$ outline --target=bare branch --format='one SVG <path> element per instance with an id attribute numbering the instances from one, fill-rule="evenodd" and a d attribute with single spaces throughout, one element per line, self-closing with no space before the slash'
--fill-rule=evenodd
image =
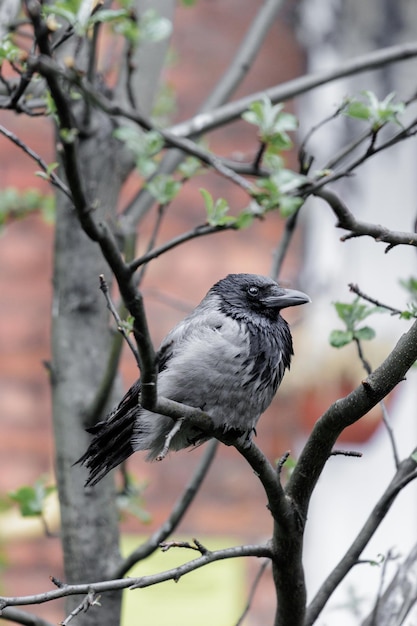
<path id="1" fill-rule="evenodd" d="M 0 619 L 2 619 L 21 624 L 24 626 L 56 626 L 48 621 L 38 616 L 31 614 L 19 609 L 15 608 L 6 608 L 1 611 L 0 615 Z"/>
<path id="2" fill-rule="evenodd" d="M 386 590 L 379 599 L 378 604 L 377 621 L 374 622 L 374 611 L 362 624 L 362 626 L 370 626 L 374 623 L 380 626 L 390 626 L 393 624 L 403 624 L 407 616 L 417 601 L 417 543 L 412 549 L 405 561 L 399 567 L 394 577 Z"/>
<path id="3" fill-rule="evenodd" d="M 284 260 L 295 232 L 299 213 L 299 208 L 295 213 L 288 218 L 285 223 L 285 228 L 280 240 L 276 246 L 273 255 L 272 267 L 271 268 L 270 275 L 273 279 L 277 280 L 279 276 Z"/>
<path id="4" fill-rule="evenodd" d="M 213 110 L 208 113 L 203 113 L 170 128 L 170 132 L 174 133 L 178 136 L 190 136 L 207 132 L 236 119 L 248 108 L 250 104 L 266 95 L 274 103 L 285 101 L 339 79 L 390 64 L 414 58 L 417 54 L 417 43 L 407 43 L 386 48 L 368 53 L 340 64 L 335 68 L 311 75 L 300 77 L 283 84 L 255 93 Z"/>
<path id="5" fill-rule="evenodd" d="M 333 592 L 351 569 L 358 561 L 361 554 L 367 545 L 394 502 L 396 497 L 404 487 L 417 478 L 417 463 L 411 456 L 403 461 L 402 461 L 391 482 L 373 509 L 367 520 L 356 538 L 343 557 L 325 581 L 313 599 L 307 611 L 305 626 L 312 626 Z"/>
<path id="6" fill-rule="evenodd" d="M 207 224 L 203 224 L 170 240 L 164 244 L 144 254 L 140 257 L 132 261 L 129 265 L 130 272 L 133 272 L 142 265 L 147 263 L 151 260 L 160 256 L 166 252 L 186 242 L 202 236 L 224 232 L 237 228 L 233 224 L 229 224 L 218 226 L 212 226 Z"/>
<path id="7" fill-rule="evenodd" d="M 364 455 L 362 453 L 358 451 L 343 450 L 335 449 L 337 450 L 332 450 L 331 455 L 332 456 L 340 456 L 353 457 L 360 458 Z"/>
<path id="8" fill-rule="evenodd" d="M 0 610 L 13 606 L 24 606 L 45 603 L 57 599 L 74 595 L 83 595 L 103 593 L 117 590 L 145 588 L 169 580 L 178 581 L 181 577 L 210 563 L 232 558 L 253 557 L 260 557 L 271 558 L 271 552 L 270 547 L 267 543 L 257 545 L 243 545 L 210 552 L 175 568 L 151 575 L 134 578 L 127 578 L 108 580 L 100 582 L 69 585 L 65 584 L 60 588 L 37 594 L 17 597 L 0 597 Z"/>
<path id="9" fill-rule="evenodd" d="M 76 85 L 88 100 L 104 112 L 113 117 L 119 117 L 127 119 L 135 123 L 145 130 L 157 130 L 164 140 L 167 146 L 179 149 L 199 159 L 204 163 L 248 192 L 252 192 L 252 184 L 229 167 L 217 156 L 205 150 L 189 139 L 180 137 L 170 131 L 158 128 L 145 116 L 130 108 L 114 103 L 103 94 L 94 89 L 81 75 L 72 70 L 68 70 L 60 66 L 53 61 L 49 54 L 45 56 L 32 57 L 28 60 L 28 64 L 32 70 L 36 70 L 46 77 L 55 100 L 56 93 L 51 85 L 51 81 L 57 84 L 57 77 L 65 78 L 70 84 Z M 74 124 L 66 124 L 63 128 L 72 128 Z M 61 109 L 62 102 L 56 108 Z M 62 95 L 58 100 L 62 101 Z"/>
<path id="10" fill-rule="evenodd" d="M 250 465 L 260 480 L 265 490 L 268 500 L 268 507 L 273 517 L 284 529 L 288 531 L 288 525 L 291 525 L 293 520 L 293 512 L 286 498 L 277 473 L 266 457 L 253 441 L 240 444 L 234 444 L 237 449 Z"/>
<path id="11" fill-rule="evenodd" d="M 356 294 L 363 299 L 378 307 L 384 308 L 392 313 L 392 315 L 402 315 L 403 311 L 390 305 L 383 303 L 377 299 L 374 298 L 366 294 L 360 289 L 358 285 L 350 283 L 348 286 L 351 291 Z M 414 315 L 411 316 L 415 317 Z"/>
<path id="12" fill-rule="evenodd" d="M 322 416 L 317 422 L 303 450 L 286 488 L 287 495 L 295 501 L 302 515 L 306 515 L 311 494 L 338 437 L 345 428 L 358 420 L 383 399 L 396 385 L 402 381 L 410 368 L 417 359 L 417 320 L 411 327 L 409 331 L 402 336 L 392 351 L 379 367 L 370 375 L 352 392 L 345 397 L 336 401 Z"/>
<path id="13" fill-rule="evenodd" d="M 54 186 L 64 193 L 70 200 L 73 200 L 69 189 L 61 179 L 60 179 L 54 171 L 48 173 L 48 164 L 34 151 L 13 133 L 1 125 L 0 126 L 0 133 L 6 137 L 27 154 L 31 158 L 36 162 L 47 175 L 48 179 L 51 183 Z"/>
<path id="14" fill-rule="evenodd" d="M 60 626 L 67 626 L 73 618 L 77 616 L 79 613 L 88 611 L 90 607 L 95 606 L 100 606 L 100 595 L 96 595 L 94 591 L 90 590 L 80 604 L 74 608 L 71 612 L 60 624 Z"/>
<path id="15" fill-rule="evenodd" d="M 100 275 L 100 289 L 103 293 L 106 300 L 107 306 L 112 315 L 115 320 L 117 325 L 117 329 L 121 334 L 125 340 L 133 354 L 137 363 L 138 367 L 140 367 L 140 362 L 139 355 L 127 332 L 118 312 L 112 301 L 109 291 L 108 285 L 104 277 L 104 275 Z"/>
<path id="16" fill-rule="evenodd" d="M 417 234 L 410 232 L 393 231 L 379 225 L 358 221 L 353 215 L 341 199 L 334 192 L 327 189 L 321 188 L 313 191 L 313 195 L 321 198 L 327 202 L 334 212 L 338 219 L 337 227 L 350 231 L 350 234 L 342 238 L 343 241 L 350 237 L 370 236 L 379 242 L 384 242 L 389 244 L 387 251 L 394 246 L 402 244 L 407 245 L 417 246 Z"/>
<path id="17" fill-rule="evenodd" d="M 387 564 L 391 561 L 399 557 L 394 555 L 391 549 L 390 549 L 383 559 L 377 596 L 374 607 L 372 611 L 371 618 L 371 622 L 370 626 L 378 626 L 377 620 L 380 607 L 380 601 L 383 590 L 385 585 L 385 581 L 387 570 Z"/>
<path id="18" fill-rule="evenodd" d="M 210 552 L 200 541 L 194 538 L 193 543 L 182 541 L 180 542 L 176 541 L 164 542 L 160 544 L 160 547 L 163 552 L 165 552 L 173 548 L 181 548 L 190 549 L 199 552 L 202 556 Z"/>
<path id="19" fill-rule="evenodd" d="M 263 562 L 259 569 L 259 570 L 252 584 L 249 595 L 247 603 L 243 610 L 241 615 L 236 623 L 236 626 L 241 626 L 243 623 L 250 610 L 256 591 L 261 579 L 263 574 L 270 563 L 269 559 L 263 560 Z"/>

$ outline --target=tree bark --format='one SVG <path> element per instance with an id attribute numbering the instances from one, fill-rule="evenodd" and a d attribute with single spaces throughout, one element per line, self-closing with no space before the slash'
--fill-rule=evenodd
<path id="1" fill-rule="evenodd" d="M 55 457 L 61 511 L 63 547 L 66 583 L 77 583 L 104 579 L 118 563 L 118 523 L 113 480 L 109 477 L 93 488 L 84 488 L 85 472 L 73 463 L 82 455 L 88 443 L 88 436 L 84 429 L 84 417 L 94 398 L 105 370 L 111 341 L 108 314 L 99 286 L 99 275 L 103 273 L 108 276 L 109 272 L 100 250 L 83 232 L 73 209 L 62 195 L 57 201 L 57 216 L 55 242 L 54 293 L 52 316 L 52 386 L 54 426 L 56 446 Z M 79 142 L 80 168 L 84 175 L 90 198 L 97 207 L 97 218 L 114 214 L 123 174 L 118 167 L 119 148 L 111 135 L 113 129 L 104 116 L 99 116 L 93 133 Z M 121 594 L 117 592 L 102 599 L 101 624 L 119 624 Z M 82 624 L 98 623 L 94 608 L 78 617 Z M 67 613 L 71 612 L 80 601 L 76 597 L 67 601 Z"/>
<path id="2" fill-rule="evenodd" d="M 89 437 L 85 431 L 87 413 L 91 422 L 91 408 L 105 372 L 109 357 L 111 338 L 108 313 L 104 299 L 99 289 L 99 276 L 103 273 L 111 284 L 111 276 L 99 246 L 89 239 L 82 229 L 73 207 L 65 196 L 57 196 L 57 210 L 53 286 L 54 290 L 52 316 L 52 354 L 51 375 L 55 445 L 55 460 L 61 512 L 62 539 L 66 583 L 104 581 L 120 564 L 118 519 L 113 478 L 109 476 L 93 488 L 84 488 L 85 470 L 72 464 L 85 452 Z M 79 167 L 85 192 L 97 220 L 112 221 L 116 215 L 117 201 L 124 181 L 132 166 L 132 162 L 124 147 L 113 138 L 114 122 L 109 117 L 90 108 L 87 133 L 79 132 L 77 139 Z M 169 41 L 164 41 L 152 48 L 153 62 L 149 64 L 143 63 L 131 76 L 131 88 L 136 91 L 139 81 L 142 88 L 143 113 L 149 114 L 158 88 L 158 80 Z M 121 591 L 116 591 L 100 599 L 101 608 L 94 607 L 77 615 L 77 625 L 82 626 L 96 624 L 100 621 L 101 626 L 115 626 L 120 623 Z M 168 18 L 173 15 L 174 0 L 163 0 L 159 8 Z M 83 599 L 75 596 L 67 598 L 66 613 L 71 613 Z M 81 129 L 87 118 L 78 110 Z M 122 85 L 118 85 L 117 97 L 123 100 Z M 137 1 L 138 14 L 143 9 L 141 0 Z M 83 103 L 76 105 L 81 110 Z"/>

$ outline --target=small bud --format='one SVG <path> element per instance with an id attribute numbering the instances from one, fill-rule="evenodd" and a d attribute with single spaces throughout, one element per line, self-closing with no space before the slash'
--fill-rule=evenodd
<path id="1" fill-rule="evenodd" d="M 46 21 L 46 25 L 50 33 L 51 32 L 55 32 L 61 28 L 61 26 L 58 22 L 53 14 L 49 14 L 51 15 L 48 15 Z"/>

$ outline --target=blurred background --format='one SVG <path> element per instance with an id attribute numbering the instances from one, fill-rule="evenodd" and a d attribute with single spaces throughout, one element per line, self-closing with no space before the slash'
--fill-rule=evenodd
<path id="1" fill-rule="evenodd" d="M 416 274 L 415 249 L 396 248 L 386 255 L 384 246 L 367 239 L 356 239 L 341 243 L 333 214 L 321 200 L 304 206 L 300 225 L 280 275 L 281 283 L 307 291 L 314 303 L 284 314 L 293 328 L 295 359 L 273 404 L 260 421 L 257 442 L 272 462 L 289 449 L 295 459 L 315 421 L 333 401 L 356 386 L 364 374 L 352 346 L 336 351 L 328 342 L 330 331 L 341 326 L 331 304 L 336 300 L 353 301 L 347 283 L 356 283 L 368 294 L 398 308 L 405 308 L 407 295 L 398 282 Z M 46 475 L 53 483 L 51 410 L 48 374 L 44 364 L 50 357 L 50 324 L 53 227 L 37 214 L 7 224 L 0 237 L 0 494 L 4 501 L 7 493 Z M 409 2 L 310 0 L 284 3 L 253 66 L 234 97 L 250 94 L 302 75 L 337 66 L 354 55 L 415 39 L 417 18 Z M 364 452 L 361 459 L 338 457 L 329 460 L 313 498 L 305 545 L 308 588 L 311 597 L 350 544 L 395 471 L 388 439 L 377 409 L 345 432 L 339 446 Z M 154 345 L 203 297 L 213 282 L 231 272 L 269 273 L 275 248 L 285 225 L 278 214 L 273 214 L 246 230 L 197 239 L 158 258 L 148 269 L 143 287 Z M 192 7 L 178 6 L 165 82 L 175 95 L 173 123 L 191 117 L 222 75 L 262 3 L 233 0 L 201 0 Z M 175 536 L 189 540 L 194 536 L 213 547 L 260 541 L 270 535 L 271 523 L 262 489 L 235 450 L 221 446 L 203 488 Z M 417 201 L 415 140 L 410 140 L 368 162 L 355 177 L 337 183 L 336 190 L 359 218 L 401 230 L 414 230 Z M 211 570 L 169 592 L 166 602 L 141 593 L 140 602 L 148 602 L 153 624 L 194 624 L 191 600 L 184 603 L 183 590 L 199 604 L 202 622 L 221 625 L 235 624 L 260 565 L 254 561 L 228 563 L 225 570 Z M 48 576 L 62 577 L 62 556 L 58 539 L 47 537 L 39 520 L 22 519 L 15 510 L 0 514 L 1 594 L 8 595 L 32 594 L 50 588 Z M 146 464 L 139 454 L 130 459 L 129 468 L 143 487 L 143 512 L 146 522 L 128 514 L 123 517 L 124 546 L 127 551 L 163 522 L 205 450 L 200 449 L 169 456 L 163 463 Z M 330 84 L 285 105 L 300 118 L 300 139 L 313 124 L 332 114 L 344 96 L 371 90 L 381 99 L 394 90 L 401 101 L 416 92 L 416 62 L 408 61 Z M 232 207 L 242 205 L 243 194 L 222 178 L 208 173 L 189 182 L 171 206 L 160 236 L 161 242 L 204 221 L 200 187 L 207 187 L 215 198 L 224 196 Z M 381 577 L 380 568 L 361 565 L 350 574 L 318 623 L 351 626 L 371 610 Z M 417 538 L 417 488 L 413 484 L 404 491 L 365 553 L 372 560 L 392 549 L 396 556 L 405 556 Z M 417 387 L 415 371 L 389 398 L 388 406 L 402 458 L 410 453 L 417 434 Z M 37 167 L 15 146 L 0 135 L 0 190 L 35 188 L 47 193 L 47 184 L 33 174 Z M 48 163 L 54 160 L 51 120 L 31 119 L 0 111 L 0 124 L 16 133 Z M 254 156 L 256 129 L 240 121 L 210 133 L 209 146 L 215 153 L 234 158 Z M 409 324 L 384 314 L 371 321 L 378 337 L 366 346 L 366 355 L 376 368 Z M 308 144 L 318 163 L 327 160 L 348 142 L 351 130 L 348 122 L 326 127 Z M 245 624 L 270 624 L 275 597 L 266 571 Z M 134 357 L 125 349 L 121 369 L 125 389 L 137 378 Z M 53 622 L 63 620 L 60 602 L 32 609 Z M 137 188 L 138 178 L 131 176 L 119 204 L 123 208 Z M 47 518 L 53 531 L 59 528 L 57 504 L 51 497 Z M 144 224 L 139 246 L 143 252 L 153 223 Z M 124 623 L 137 609 L 131 591 Z M 171 556 L 163 555 L 154 567 L 172 567 Z M 113 50 L 107 50 L 102 62 L 111 68 Z M 296 152 L 289 156 L 287 166 L 297 168 Z M 201 608 L 209 596 L 207 611 Z"/>

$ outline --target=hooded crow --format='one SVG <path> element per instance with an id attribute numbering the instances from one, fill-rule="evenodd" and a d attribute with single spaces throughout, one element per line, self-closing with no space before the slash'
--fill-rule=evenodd
<path id="1" fill-rule="evenodd" d="M 158 372 L 158 393 L 162 396 L 204 411 L 212 418 L 214 427 L 240 441 L 250 440 L 260 416 L 271 403 L 286 369 L 290 367 L 293 347 L 289 324 L 279 315 L 282 309 L 307 303 L 311 299 L 302 292 L 284 288 L 268 277 L 250 274 L 231 274 L 215 284 L 196 308 L 165 337 L 157 354 Z M 115 409 L 104 419 L 88 430 L 93 436 L 87 451 L 77 462 L 86 466 L 90 473 L 85 485 L 94 485 L 111 470 L 137 451 L 148 451 L 147 460 L 153 460 L 165 455 L 164 450 L 178 450 L 202 443 L 211 437 L 186 420 L 176 429 L 174 419 L 142 409 L 140 402 L 141 387 L 139 379 L 132 386 Z"/>

